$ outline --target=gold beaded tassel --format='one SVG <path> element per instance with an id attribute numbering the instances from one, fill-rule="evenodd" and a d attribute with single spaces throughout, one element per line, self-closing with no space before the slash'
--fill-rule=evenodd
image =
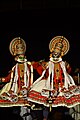
<path id="1" fill-rule="evenodd" d="M 48 99 L 49 107 L 50 113 L 52 110 L 52 103 L 53 101 L 51 95 L 51 91 L 49 91 L 49 98 Z"/>
<path id="2" fill-rule="evenodd" d="M 49 109 L 51 113 L 52 110 L 52 100 L 49 100 Z"/>

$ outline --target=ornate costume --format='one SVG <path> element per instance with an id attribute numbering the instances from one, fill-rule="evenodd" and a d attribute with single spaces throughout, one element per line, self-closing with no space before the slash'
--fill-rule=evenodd
<path id="1" fill-rule="evenodd" d="M 74 106 L 78 104 L 80 104 L 80 86 L 76 86 L 73 79 L 69 74 L 67 71 L 66 66 L 64 61 L 62 61 L 62 56 L 66 54 L 68 51 L 70 46 L 68 41 L 65 37 L 61 36 L 56 36 L 50 41 L 49 48 L 51 53 L 50 57 L 49 62 L 35 63 L 34 61 L 33 65 L 35 68 L 41 75 L 33 84 L 28 94 L 28 100 L 35 104 L 36 103 L 41 104 L 47 107 L 50 107 L 65 106 L 69 108 Z"/>
<path id="2" fill-rule="evenodd" d="M 27 94 L 28 90 L 32 84 L 33 82 L 33 68 L 31 64 L 31 62 L 28 62 L 24 55 L 26 50 L 26 46 L 25 42 L 22 38 L 18 37 L 16 38 L 14 38 L 11 42 L 9 48 L 11 54 L 15 57 L 15 61 L 17 61 L 16 65 L 13 67 L 11 71 L 7 77 L 2 78 L 0 79 L 4 82 L 7 82 L 7 84 L 1 89 L 0 94 L 0 105 L 1 107 L 14 106 L 20 106 L 29 105 L 27 99 Z"/>

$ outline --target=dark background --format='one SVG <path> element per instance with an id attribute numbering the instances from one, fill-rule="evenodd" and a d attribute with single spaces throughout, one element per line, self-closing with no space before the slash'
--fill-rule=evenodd
<path id="1" fill-rule="evenodd" d="M 63 57 L 63 60 L 65 60 L 71 64 L 72 69 L 79 68 L 80 66 L 80 2 L 76 0 L 75 1 L 65 0 L 15 0 L 17 1 L 9 0 L 4 0 L 0 1 L 0 76 L 5 76 L 10 69 L 12 68 L 14 59 L 10 53 L 9 50 L 9 44 L 12 39 L 19 36 L 23 38 L 26 41 L 27 47 L 26 55 L 28 60 L 31 61 L 35 60 L 36 61 L 43 59 L 48 60 L 50 52 L 49 51 L 49 43 L 52 38 L 56 36 L 60 36 L 61 35 L 65 37 L 69 40 L 70 45 L 70 49 L 68 53 Z"/>
<path id="2" fill-rule="evenodd" d="M 49 53 L 50 55 L 49 48 L 49 43 L 52 38 L 56 36 L 60 36 L 61 35 L 65 37 L 69 40 L 70 45 L 70 49 L 68 53 L 64 56 L 63 55 L 63 60 L 65 60 L 70 63 L 71 66 L 73 71 L 78 67 L 79 69 L 80 67 L 80 4 L 79 0 L 0 0 L 0 77 L 5 76 L 6 76 L 9 70 L 11 70 L 12 67 L 14 63 L 14 59 L 10 53 L 9 51 L 9 47 L 10 41 L 14 38 L 19 36 L 23 38 L 26 42 L 27 48 L 26 54 L 27 58 L 29 61 L 33 61 L 33 60 L 37 61 L 42 59 L 49 60 Z M 2 114 L 2 120 L 7 114 L 8 118 L 11 112 L 12 114 L 12 110 L 7 108 L 5 110 L 9 112 L 4 112 L 5 109 L 3 107 L 3 111 L 1 107 L 0 112 L 0 117 Z M 11 119 L 14 117 L 10 116 L 12 117 Z"/>

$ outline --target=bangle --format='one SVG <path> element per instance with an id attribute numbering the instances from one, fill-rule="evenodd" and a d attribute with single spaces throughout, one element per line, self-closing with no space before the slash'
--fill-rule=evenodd
<path id="1" fill-rule="evenodd" d="M 2 78 L 0 78 L 0 82 L 2 82 Z"/>

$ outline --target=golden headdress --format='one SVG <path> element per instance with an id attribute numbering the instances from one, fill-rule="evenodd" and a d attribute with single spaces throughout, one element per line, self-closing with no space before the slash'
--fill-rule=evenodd
<path id="1" fill-rule="evenodd" d="M 64 56 L 69 50 L 70 46 L 70 45 L 68 41 L 65 37 L 61 36 L 57 36 L 55 37 L 51 40 L 49 44 L 49 48 L 50 52 L 53 52 L 56 47 L 60 49 L 61 49 L 61 50 Z"/>
<path id="2" fill-rule="evenodd" d="M 18 44 L 22 44 L 24 46 L 23 53 L 27 52 L 26 51 L 26 45 L 25 41 L 21 38 L 19 37 L 17 37 L 13 39 L 10 43 L 9 48 L 10 52 L 14 57 L 16 54 L 16 48 Z"/>

